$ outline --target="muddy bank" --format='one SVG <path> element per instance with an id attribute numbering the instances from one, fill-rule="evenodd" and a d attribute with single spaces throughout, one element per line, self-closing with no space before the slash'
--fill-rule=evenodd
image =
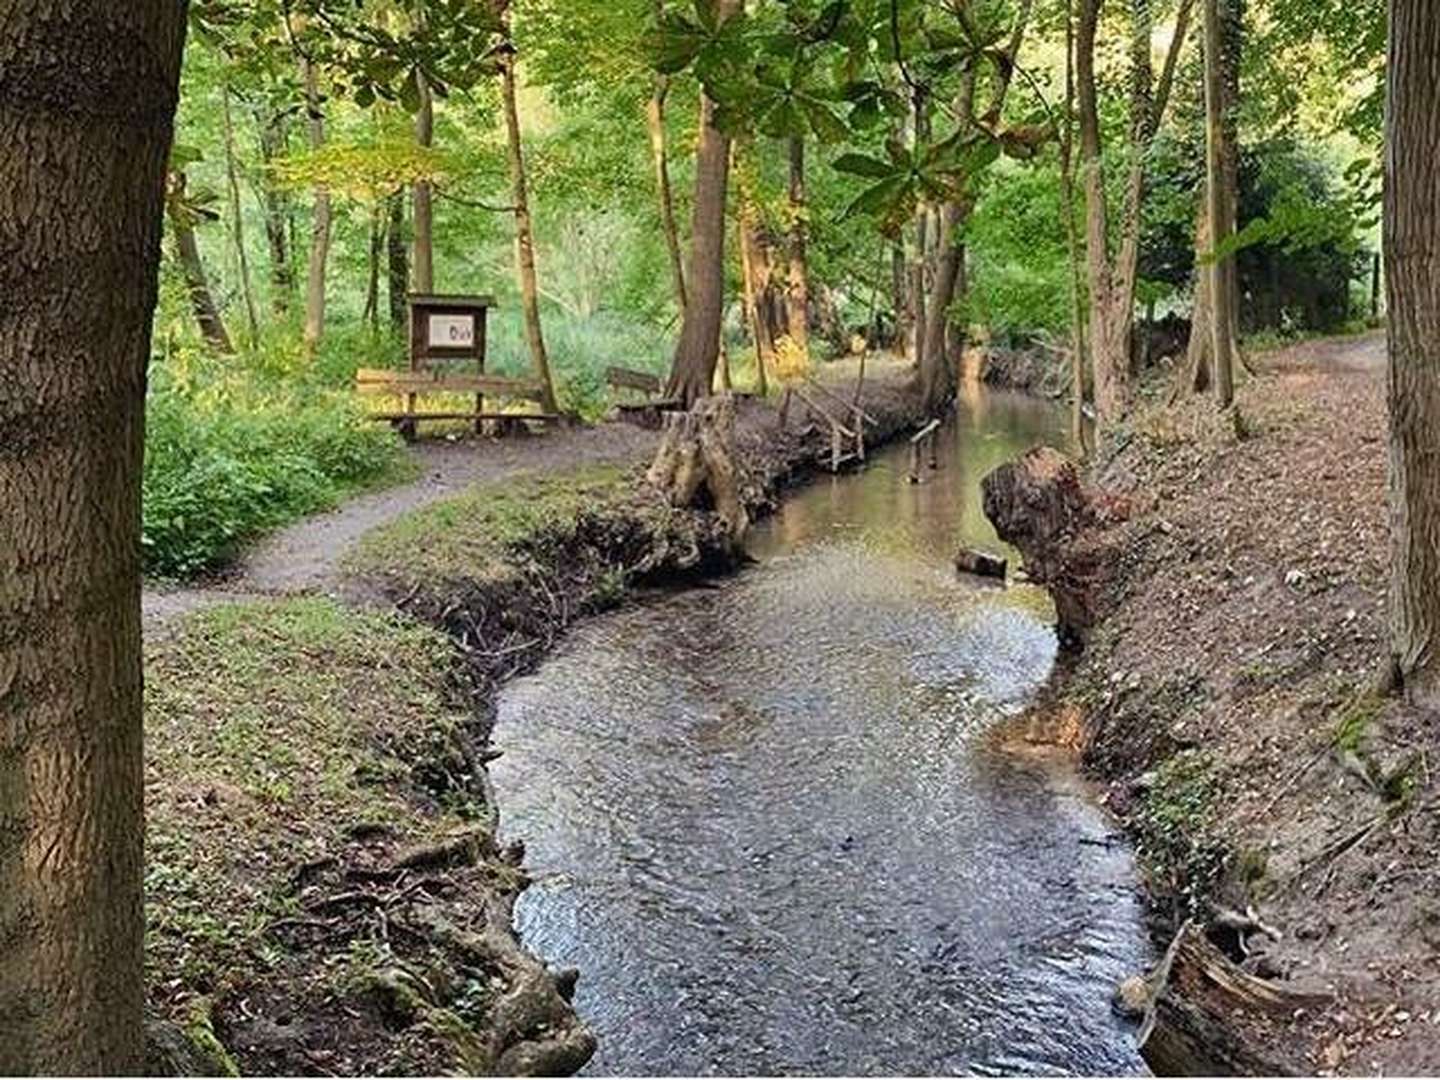
<path id="1" fill-rule="evenodd" d="M 1440 877 L 1440 809 L 1432 767 L 1435 721 L 1375 692 L 1385 648 L 1386 533 L 1383 388 L 1377 374 L 1384 341 L 1372 337 L 1260 359 L 1262 375 L 1243 386 L 1234 415 L 1218 416 L 1208 402 L 1143 409 L 1089 474 L 1099 490 L 1124 499 L 1125 521 L 1092 521 L 1055 536 L 1067 606 L 1085 612 L 1084 645 L 1025 729 L 1034 736 L 1053 726 L 1080 747 L 1087 768 L 1107 785 L 1106 801 L 1133 834 L 1154 900 L 1157 942 L 1169 946 L 1187 921 L 1205 929 L 1194 948 L 1184 942 L 1160 1012 L 1160 1033 L 1150 1051 L 1158 1068 L 1190 1067 L 1324 1073 L 1432 1073 L 1440 1068 L 1440 913 L 1433 888 Z M 1066 544 L 1077 539 L 1100 572 L 1064 578 Z M 1178 1030 L 1189 1037 L 1189 1046 L 1161 1045 Z"/>

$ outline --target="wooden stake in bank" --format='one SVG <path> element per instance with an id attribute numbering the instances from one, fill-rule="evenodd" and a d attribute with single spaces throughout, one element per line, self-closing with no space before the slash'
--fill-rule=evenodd
<path id="1" fill-rule="evenodd" d="M 938 460 L 935 437 L 941 424 L 940 419 L 933 419 L 911 438 L 911 464 L 908 482 L 913 485 L 918 485 L 921 481 L 921 470 L 922 454 L 928 445 L 929 468 L 933 470 L 938 469 Z"/>

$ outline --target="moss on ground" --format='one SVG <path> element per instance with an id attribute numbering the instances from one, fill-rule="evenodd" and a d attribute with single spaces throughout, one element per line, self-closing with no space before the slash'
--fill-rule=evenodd
<path id="1" fill-rule="evenodd" d="M 1185 750 L 1171 756 L 1156 769 L 1146 794 L 1132 821 L 1139 841 L 1139 853 L 1148 876 L 1158 887 L 1156 896 L 1183 907 L 1182 916 L 1197 915 L 1212 896 L 1230 855 L 1230 848 L 1216 832 L 1216 800 L 1222 790 L 1214 756 L 1201 750 Z"/>
<path id="2" fill-rule="evenodd" d="M 560 475 L 531 474 L 479 485 L 456 497 L 429 505 L 374 530 L 363 539 L 345 563 L 351 573 L 426 581 L 485 580 L 513 569 L 513 551 L 544 533 L 573 529 L 581 513 L 594 513 L 632 497 L 635 485 L 627 469 L 613 465 L 588 465 Z"/>

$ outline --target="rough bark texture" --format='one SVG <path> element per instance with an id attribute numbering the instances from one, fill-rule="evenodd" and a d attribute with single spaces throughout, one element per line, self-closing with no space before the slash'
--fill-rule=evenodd
<path id="1" fill-rule="evenodd" d="M 535 373 L 541 384 L 541 405 L 545 412 L 554 413 L 558 409 L 540 317 L 538 280 L 535 259 L 533 228 L 528 199 L 528 192 L 517 101 L 516 56 L 513 44 L 509 44 L 507 24 L 507 43 L 501 55 L 501 85 L 507 136 L 507 148 L 516 230 L 516 259 L 527 340 Z"/>
<path id="2" fill-rule="evenodd" d="M 0 206 L 0 576 L 0 1066 L 0 1074 L 130 1073 L 142 1069 L 142 771 L 139 535 L 144 391 L 160 247 L 165 180 L 185 23 L 185 4 L 172 1 L 7 0 L 0 4 Z"/>
<path id="3" fill-rule="evenodd" d="M 723 310 L 725 213 L 729 170 L 729 138 L 713 124 L 715 105 L 702 91 L 695 168 L 695 192 L 692 221 L 690 263 L 687 288 L 687 302 L 681 332 L 675 349 L 667 395 L 691 404 L 710 393 L 716 365 Z M 713 0 L 717 21 L 723 22 L 740 9 L 740 0 Z"/>
<path id="4" fill-rule="evenodd" d="M 434 290 L 433 251 L 433 186 L 428 180 L 421 180 L 413 186 L 414 274 L 415 292 L 431 294 Z M 419 88 L 420 106 L 416 116 L 416 141 L 420 147 L 428 149 L 433 146 L 434 118 L 433 94 L 424 75 L 417 74 L 417 84 Z"/>
<path id="5" fill-rule="evenodd" d="M 658 76 L 652 94 L 647 103 L 647 125 L 656 179 L 658 206 L 670 261 L 673 286 L 679 310 L 683 313 L 688 302 L 683 255 L 674 206 L 673 189 L 669 174 L 665 122 L 665 107 L 668 97 L 669 77 Z"/>
<path id="6" fill-rule="evenodd" d="M 1080 241 L 1077 221 L 1074 146 L 1076 81 L 1074 64 L 1075 54 L 1074 0 L 1065 0 L 1065 97 L 1064 124 L 1060 139 L 1061 188 L 1069 267 L 1071 339 L 1071 420 L 1072 438 L 1083 454 L 1088 455 L 1087 428 L 1085 417 L 1089 363 L 1086 334 L 1083 269 L 1080 258 Z"/>
<path id="7" fill-rule="evenodd" d="M 303 337 L 307 348 L 314 350 L 323 337 L 326 311 L 326 274 L 331 238 L 331 195 L 323 186 L 315 190 L 312 223 L 312 233 L 307 275 L 306 301 Z M 325 139 L 324 115 L 315 65 L 305 60 L 302 73 L 306 95 L 310 148 L 316 152 L 323 147 Z"/>
<path id="8" fill-rule="evenodd" d="M 1068 648 L 1082 648 L 1087 631 L 1103 617 L 1104 585 L 1116 555 L 1114 540 L 1106 531 L 1124 518 L 1127 509 L 1121 501 L 1091 488 L 1083 482 L 1079 467 L 1058 451 L 1041 446 L 991 472 L 982 482 L 984 511 L 1002 540 L 1020 550 L 1030 579 L 1047 587 L 1056 605 L 1061 641 Z"/>
<path id="9" fill-rule="evenodd" d="M 235 351 L 212 293 L 195 233 L 196 211 L 188 206 L 185 199 L 187 178 L 183 171 L 171 171 L 167 181 L 166 209 L 175 243 L 175 255 L 182 272 L 200 333 L 208 345 L 219 352 L 229 354 Z"/>
<path id="10" fill-rule="evenodd" d="M 290 199 L 288 194 L 275 183 L 269 169 L 272 162 L 287 152 L 288 136 L 285 121 L 281 114 L 272 113 L 258 116 L 261 171 L 260 189 L 270 261 L 270 301 L 272 310 L 280 316 L 288 313 L 293 296 L 294 278 L 289 240 Z"/>
<path id="11" fill-rule="evenodd" d="M 808 216 L 805 171 L 805 139 L 792 137 L 789 141 L 789 211 L 790 217 L 788 263 L 787 325 L 789 338 L 802 353 L 809 354 L 809 282 L 807 258 L 808 230 Z"/>
<path id="12" fill-rule="evenodd" d="M 723 394 L 699 400 L 689 412 L 668 414 L 665 433 L 647 475 L 648 483 L 665 494 L 670 505 L 679 508 L 692 507 L 703 490 L 726 528 L 731 546 L 737 549 L 748 529 L 750 520 L 741 489 L 740 475 L 735 456 L 735 405 L 732 395 Z"/>
<path id="13" fill-rule="evenodd" d="M 964 250 L 956 235 L 970 208 L 948 201 L 941 209 L 932 295 L 925 305 L 926 318 L 923 331 L 919 370 L 922 406 L 928 414 L 937 415 L 946 408 L 954 397 L 956 382 L 947 335 L 950 318 L 950 307 L 957 293 L 957 286 L 962 274 Z"/>
<path id="14" fill-rule="evenodd" d="M 1390 496 L 1393 555 L 1390 607 L 1394 667 L 1410 699 L 1428 707 L 1440 709 L 1440 168 L 1440 109 L 1440 7 L 1429 0 L 1390 0 L 1389 92 L 1385 232 L 1386 293 L 1389 315 Z"/>
<path id="15" fill-rule="evenodd" d="M 738 241 L 741 259 L 741 276 L 745 316 L 750 326 L 756 355 L 757 377 L 757 387 L 762 395 L 768 391 L 768 372 L 774 365 L 774 341 L 769 332 L 768 323 L 759 316 L 757 294 L 755 262 L 757 258 L 753 219 L 746 205 L 742 205 L 741 211 L 737 218 Z"/>

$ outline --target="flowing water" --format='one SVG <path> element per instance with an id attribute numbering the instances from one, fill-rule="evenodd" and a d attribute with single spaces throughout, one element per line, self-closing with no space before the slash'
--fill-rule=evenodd
<path id="1" fill-rule="evenodd" d="M 959 541 L 1003 551 L 980 510 L 979 478 L 1036 441 L 1064 442 L 1064 416 L 1033 400 L 988 395 L 962 404 L 959 422 L 942 433 L 939 470 L 908 486 L 907 447 L 880 455 L 864 474 L 822 481 L 796 495 L 751 538 L 760 565 L 717 587 L 672 594 L 580 627 L 536 675 L 511 685 L 501 700 L 494 774 L 508 835 L 525 838 L 537 883 L 522 900 L 517 919 L 528 944 L 555 965 L 582 969 L 576 1004 L 601 1039 L 590 1074 L 1129 1073 L 1143 1071 L 1129 1032 L 1108 1009 L 1112 986 L 1149 959 L 1130 855 L 1062 763 L 995 748 L 986 729 L 1022 708 L 1049 675 L 1057 651 L 1046 597 L 1036 589 L 957 578 L 950 560 Z"/>

